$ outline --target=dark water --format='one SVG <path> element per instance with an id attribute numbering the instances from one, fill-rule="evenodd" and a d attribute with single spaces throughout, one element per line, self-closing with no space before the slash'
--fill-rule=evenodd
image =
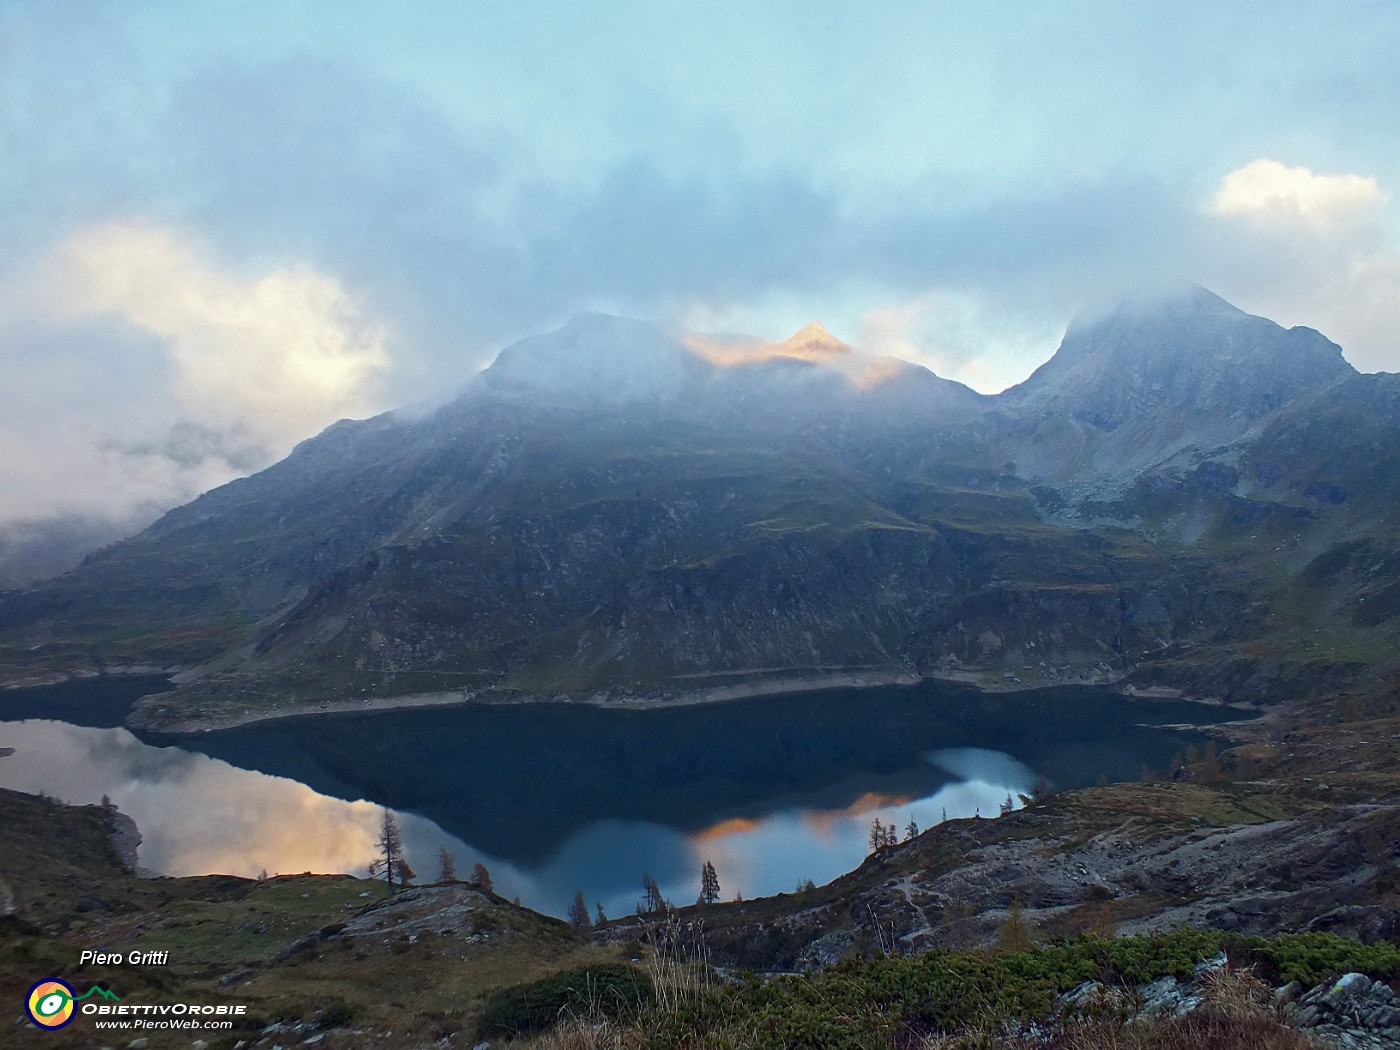
<path id="1" fill-rule="evenodd" d="M 1224 720 L 1238 713 L 1181 702 L 1129 700 L 1102 688 L 1067 688 L 992 695 L 948 684 L 832 690 L 654 711 L 611 711 L 578 705 L 474 707 L 296 719 L 178 740 L 137 737 L 117 726 L 134 698 L 159 687 L 159 682 L 115 679 L 0 694 L 0 745 L 17 751 L 0 762 L 0 784 L 86 803 L 108 795 L 143 828 L 142 864 L 172 874 L 362 870 L 371 857 L 380 805 L 400 813 L 411 865 L 431 877 L 439 846 L 452 851 L 463 874 L 479 859 L 490 868 L 498 890 L 548 912 L 562 913 L 578 889 L 613 913 L 632 910 L 645 872 L 678 902 L 695 898 L 701 862 L 714 860 L 726 895 L 757 896 L 791 889 L 801 880 L 825 881 L 861 862 L 871 820 L 928 827 L 942 818 L 995 814 L 1001 802 L 1043 777 L 1058 787 L 1134 778 L 1145 765 L 1156 770 L 1203 737 L 1150 726 Z"/>

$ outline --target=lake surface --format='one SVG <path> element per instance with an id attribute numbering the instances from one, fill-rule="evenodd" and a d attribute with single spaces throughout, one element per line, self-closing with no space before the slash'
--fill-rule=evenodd
<path id="1" fill-rule="evenodd" d="M 788 891 L 807 878 L 820 884 L 857 866 L 865 856 L 871 820 L 928 828 L 945 817 L 994 816 L 1007 796 L 1027 791 L 1040 776 L 1060 787 L 1136 778 L 1143 767 L 1163 770 L 1176 752 L 1205 744 L 1202 735 L 1152 726 L 1227 721 L 1239 712 L 1182 702 L 1129 700 L 1102 688 L 1063 688 L 993 695 L 944 683 L 789 694 L 694 707 L 617 711 L 567 704 L 472 707 L 294 719 L 183 739 L 140 738 L 119 725 L 134 698 L 164 687 L 163 679 L 113 679 L 0 693 L 0 746 L 15 752 L 0 759 L 0 785 L 89 804 L 107 795 L 142 828 L 141 864 L 170 875 L 363 871 L 374 855 L 381 805 L 397 812 L 409 862 L 422 878 L 434 878 L 440 847 L 452 853 L 463 877 L 478 860 L 487 865 L 499 893 L 560 916 L 578 890 L 612 916 L 633 911 L 646 873 L 678 904 L 695 900 L 702 862 L 713 861 L 726 898 Z"/>

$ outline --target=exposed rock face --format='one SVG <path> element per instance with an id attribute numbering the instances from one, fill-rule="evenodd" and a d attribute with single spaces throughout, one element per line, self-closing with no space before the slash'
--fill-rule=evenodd
<path id="1" fill-rule="evenodd" d="M 1294 1026 L 1308 1031 L 1314 1040 L 1324 1046 L 1382 1050 L 1400 1045 L 1400 999 L 1387 984 L 1358 973 L 1346 973 L 1335 981 L 1317 986 L 1299 998 L 1288 1011 L 1289 1020 Z"/>
<path id="2" fill-rule="evenodd" d="M 1117 785 L 1055 796 L 993 819 L 947 821 L 906 842 L 877 850 L 856 870 L 777 908 L 769 902 L 736 904 L 707 919 L 707 935 L 716 959 L 725 965 L 771 971 L 826 966 L 833 951 L 911 952 L 992 945 L 1014 907 L 1022 927 L 1039 940 L 1090 929 L 1129 934 L 1163 933 L 1183 926 L 1262 935 L 1285 929 L 1334 933 L 1371 942 L 1393 939 L 1400 919 L 1390 886 L 1400 849 L 1400 814 L 1383 748 L 1377 750 L 1374 770 L 1353 751 L 1353 803 L 1318 805 L 1323 793 L 1306 781 L 1291 789 L 1274 780 L 1214 787 L 1183 781 Z M 1333 762 L 1356 739 L 1340 730 L 1317 732 Z"/>
<path id="3" fill-rule="evenodd" d="M 153 877 L 157 874 L 139 866 L 138 849 L 142 839 L 138 826 L 132 818 L 112 807 L 109 811 L 111 826 L 111 842 L 122 866 L 126 871 L 146 877 Z"/>
<path id="4" fill-rule="evenodd" d="M 1314 1045 L 1341 1050 L 1383 1050 L 1400 1045 L 1400 1000 L 1388 985 L 1359 973 L 1348 973 L 1299 995 L 1300 987 L 1296 981 L 1274 991 L 1274 1008 L 1289 1026 L 1306 1032 Z M 1092 980 L 1059 997 L 1057 1003 L 1067 1013 L 1089 1016 L 1107 1010 L 1134 1019 L 1138 1017 L 1181 1017 L 1207 1005 L 1213 979 L 1227 972 L 1228 962 L 1224 953 L 1196 965 L 1189 980 L 1166 975 L 1127 993 Z"/>
<path id="5" fill-rule="evenodd" d="M 1385 377 L 1355 377 L 1336 346 L 1308 329 L 1284 330 L 1196 288 L 1163 302 L 1130 304 L 1072 327 L 1057 355 L 1019 388 L 989 399 L 913 365 L 864 354 L 811 325 L 782 343 L 690 334 L 594 314 L 509 348 L 452 403 L 426 418 L 391 415 L 334 425 L 270 469 L 209 493 L 53 582 L 0 595 L 0 673 L 10 682 L 143 663 L 182 669 L 186 690 L 161 699 L 162 711 L 226 695 L 250 704 L 504 687 L 529 693 L 621 687 L 650 694 L 683 692 L 701 681 L 850 672 L 977 674 L 1017 684 L 1133 678 L 1222 695 L 1257 680 L 1279 602 L 1325 591 L 1365 629 L 1381 630 L 1397 600 L 1390 574 L 1372 571 L 1392 549 L 1393 500 L 1367 495 L 1400 485 L 1395 427 L 1349 428 L 1355 402 L 1393 416 L 1399 389 Z M 1335 440 L 1381 480 L 1370 481 L 1318 445 Z M 1350 582 L 1306 566 L 1339 542 L 1333 554 Z M 1260 530 L 1295 554 L 1268 562 L 1258 556 Z M 1271 681 L 1305 681 L 1302 670 L 1273 670 Z"/>

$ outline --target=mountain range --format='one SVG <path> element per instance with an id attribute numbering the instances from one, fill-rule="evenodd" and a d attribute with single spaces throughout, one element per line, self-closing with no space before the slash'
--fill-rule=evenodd
<path id="1" fill-rule="evenodd" d="M 1285 329 L 1193 286 L 1076 318 L 1053 357 L 1018 387 L 988 397 L 905 361 L 860 352 L 813 323 L 781 343 L 684 331 L 595 314 L 511 346 L 442 408 L 337 422 L 270 468 L 207 493 L 58 577 L 0 594 L 0 680 L 13 685 L 130 669 L 170 669 L 179 688 L 141 701 L 132 720 L 151 729 L 202 728 L 320 707 L 406 698 L 509 700 L 570 697 L 634 705 L 838 681 L 884 681 L 939 674 L 1001 688 L 1092 680 L 1244 702 L 1307 694 L 1390 676 L 1400 596 L 1400 375 L 1356 373 L 1334 343 L 1307 327 Z"/>

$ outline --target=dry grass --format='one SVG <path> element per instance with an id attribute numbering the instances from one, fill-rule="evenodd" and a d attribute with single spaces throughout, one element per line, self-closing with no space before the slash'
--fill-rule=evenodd
<path id="1" fill-rule="evenodd" d="M 656 1005 L 661 1010 L 671 1012 L 696 1003 L 714 988 L 714 975 L 710 960 L 710 952 L 705 939 L 703 921 L 681 921 L 673 911 L 659 922 L 649 925 L 646 932 L 648 974 L 652 981 Z"/>
<path id="2" fill-rule="evenodd" d="M 608 1021 L 595 1022 L 582 1018 L 571 1018 L 555 1026 L 548 1031 L 532 1039 L 513 1044 L 524 1050 L 633 1050 L 644 1045 L 642 1032 L 634 1025 L 619 1025 Z"/>
<path id="3" fill-rule="evenodd" d="M 1128 1023 L 1107 1020 L 1095 1021 L 1076 1026 L 1049 1045 L 1055 1050 L 1311 1050 L 1311 1045 L 1302 1034 L 1268 1018 L 1232 1018 L 1209 1011 L 1197 1011 L 1184 1017 L 1165 1021 Z"/>
<path id="4" fill-rule="evenodd" d="M 978 1029 L 952 1035 L 933 1035 L 916 1044 L 915 1050 L 1139 1050 L 1314 1050 L 1303 1034 L 1280 1023 L 1273 1007 L 1271 988 L 1250 969 L 1225 968 L 1205 975 L 1202 1007 L 1186 1016 L 1168 1019 L 1139 1018 L 1127 1021 L 1119 1011 L 1111 1010 L 1068 1023 L 1063 1032 L 1047 1040 L 1032 1040 L 1020 1035 Z"/>
<path id="5" fill-rule="evenodd" d="M 713 1046 L 744 1047 L 756 1042 L 736 1011 L 723 1010 L 724 997 L 715 995 L 722 987 L 710 963 L 710 955 L 702 921 L 683 921 L 673 911 L 645 928 L 646 969 L 653 986 L 653 1005 L 636 1017 L 623 1021 L 610 1021 L 588 1003 L 578 1013 L 564 1018 L 549 1030 L 523 1042 L 510 1044 L 525 1050 L 639 1050 L 664 1046 L 708 1047 Z M 707 1029 L 677 1036 L 672 1021 L 679 1014 L 692 1014 L 708 1001 Z"/>

